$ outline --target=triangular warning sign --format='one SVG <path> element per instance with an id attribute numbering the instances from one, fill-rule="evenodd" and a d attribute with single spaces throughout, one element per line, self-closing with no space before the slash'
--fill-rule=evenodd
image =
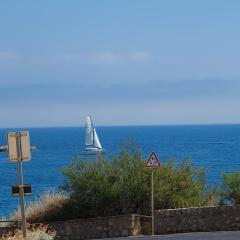
<path id="1" fill-rule="evenodd" d="M 156 152 L 152 152 L 149 157 L 148 161 L 146 162 L 145 167 L 152 168 L 156 168 L 160 166 L 160 162 L 157 157 L 155 153 Z"/>

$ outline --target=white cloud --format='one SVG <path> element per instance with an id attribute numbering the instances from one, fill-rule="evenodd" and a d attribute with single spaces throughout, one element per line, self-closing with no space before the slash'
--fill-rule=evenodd
<path id="1" fill-rule="evenodd" d="M 128 57 L 130 60 L 135 61 L 145 61 L 150 59 L 150 55 L 148 53 L 144 52 L 136 52 L 129 54 Z"/>
<path id="2" fill-rule="evenodd" d="M 125 58 L 123 56 L 119 54 L 116 54 L 109 52 L 106 53 L 94 54 L 89 55 L 87 58 L 87 60 L 88 62 L 98 64 L 98 63 L 103 64 L 108 64 L 120 62 Z"/>
<path id="3" fill-rule="evenodd" d="M 9 52 L 0 52 L 0 61 L 5 61 L 16 60 L 18 57 L 16 54 Z"/>
<path id="4" fill-rule="evenodd" d="M 78 62 L 83 60 L 83 56 L 82 56 L 78 54 L 69 54 L 64 56 L 64 61 L 67 62 Z"/>
<path id="5" fill-rule="evenodd" d="M 45 58 L 40 59 L 39 63 L 44 63 L 44 62 L 56 64 L 57 63 L 79 63 L 96 64 L 94 65 L 103 64 L 118 64 L 122 63 L 141 62 L 145 62 L 151 59 L 151 55 L 146 52 L 142 51 L 135 51 L 137 52 L 132 52 L 124 54 L 120 53 L 107 52 L 97 53 L 82 54 L 80 53 L 69 53 L 62 55 L 51 55 Z"/>
<path id="6" fill-rule="evenodd" d="M 150 55 L 148 53 L 141 51 L 137 51 L 139 52 L 133 52 L 126 54 L 121 54 L 109 52 L 97 54 L 93 54 L 88 56 L 88 62 L 96 64 L 111 64 L 128 62 L 135 62 L 146 61 L 150 59 Z"/>

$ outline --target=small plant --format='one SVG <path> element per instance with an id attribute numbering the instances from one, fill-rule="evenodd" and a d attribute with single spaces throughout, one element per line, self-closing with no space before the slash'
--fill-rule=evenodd
<path id="1" fill-rule="evenodd" d="M 54 240 L 55 236 L 56 236 L 56 232 L 52 230 L 49 230 L 49 227 L 46 225 L 41 225 L 37 227 L 33 227 L 30 231 L 27 232 L 27 238 L 23 238 L 21 230 L 16 230 L 13 235 L 8 234 L 7 236 L 0 238 L 0 240 Z"/>

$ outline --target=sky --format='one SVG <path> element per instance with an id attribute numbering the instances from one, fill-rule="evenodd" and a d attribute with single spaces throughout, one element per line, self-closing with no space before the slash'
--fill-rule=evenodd
<path id="1" fill-rule="evenodd" d="M 216 124 L 240 123 L 240 26 L 240 0 L 203 0 L 199 1 L 185 0 L 96 0 L 80 1 L 48 0 L 36 1 L 25 0 L 17 1 L 0 1 L 0 128 L 11 127 L 83 126 L 85 116 L 91 114 L 95 125 L 129 125 Z"/>

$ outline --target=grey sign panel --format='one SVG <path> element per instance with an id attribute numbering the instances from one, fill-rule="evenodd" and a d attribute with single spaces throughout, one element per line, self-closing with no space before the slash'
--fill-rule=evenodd
<path id="1" fill-rule="evenodd" d="M 7 136 L 8 144 L 8 150 L 9 160 L 12 162 L 17 162 L 18 160 L 18 148 L 17 133 L 15 132 L 9 132 Z"/>
<path id="2" fill-rule="evenodd" d="M 12 162 L 17 162 L 19 157 L 23 161 L 29 161 L 31 158 L 30 143 L 29 132 L 27 131 L 22 131 L 20 132 L 9 132 L 7 137 L 8 141 L 8 150 L 9 160 Z"/>
<path id="3" fill-rule="evenodd" d="M 29 161 L 31 159 L 30 142 L 29 132 L 27 131 L 23 132 L 20 132 L 21 149 L 21 157 L 23 161 Z"/>

